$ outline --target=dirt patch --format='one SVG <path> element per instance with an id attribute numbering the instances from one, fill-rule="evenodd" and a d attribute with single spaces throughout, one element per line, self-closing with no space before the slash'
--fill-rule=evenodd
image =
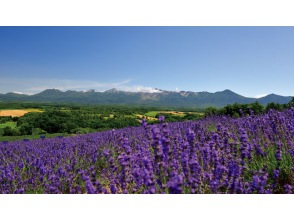
<path id="1" fill-rule="evenodd" d="M 140 114 L 136 114 L 137 117 L 144 118 L 148 120 L 159 120 L 157 118 L 149 117 L 150 116 L 145 116 Z"/>
<path id="2" fill-rule="evenodd" d="M 164 113 L 173 115 L 184 116 L 187 114 L 194 114 L 203 115 L 203 113 L 195 112 L 185 112 L 171 111 L 166 111 L 161 113 Z"/>
<path id="3" fill-rule="evenodd" d="M 183 112 L 169 111 L 165 112 L 161 112 L 164 113 L 174 115 L 185 115 L 185 113 Z"/>

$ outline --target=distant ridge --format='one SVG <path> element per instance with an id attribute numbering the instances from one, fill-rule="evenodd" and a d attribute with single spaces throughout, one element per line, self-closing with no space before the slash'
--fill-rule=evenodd
<path id="1" fill-rule="evenodd" d="M 261 98 L 247 98 L 227 89 L 226 90 L 213 93 L 205 92 L 177 91 L 170 91 L 155 89 L 156 92 L 151 93 L 145 92 L 130 92 L 122 91 L 114 88 L 103 92 L 95 92 L 95 90 L 89 90 L 85 92 L 69 90 L 64 92 L 56 89 L 48 89 L 34 95 L 29 95 L 14 93 L 0 94 L 0 101 L 18 101 L 41 102 L 56 102 L 73 103 L 88 104 L 121 105 L 125 104 L 130 105 L 139 105 L 173 107 L 189 107 L 202 108 L 210 106 L 218 107 L 222 107 L 229 104 L 238 103 L 251 103 L 257 101 L 260 103 L 265 105 L 271 102 L 282 104 L 290 102 L 292 98 L 291 96 L 282 96 L 274 94 L 271 94 Z"/>

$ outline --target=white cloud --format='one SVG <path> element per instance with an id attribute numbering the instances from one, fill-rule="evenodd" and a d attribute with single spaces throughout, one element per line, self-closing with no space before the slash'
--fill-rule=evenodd
<path id="1" fill-rule="evenodd" d="M 176 92 L 180 92 L 180 89 L 178 88 L 175 89 Z"/>
<path id="2" fill-rule="evenodd" d="M 23 92 L 13 91 L 13 93 L 20 94 L 25 94 Z"/>
<path id="3" fill-rule="evenodd" d="M 269 94 L 263 94 L 255 96 L 255 98 L 261 98 L 267 96 Z"/>
<path id="4" fill-rule="evenodd" d="M 117 89 L 122 91 L 137 92 L 155 93 L 160 93 L 161 91 L 157 89 L 151 87 L 137 86 L 129 86 L 121 85 L 123 86 L 119 86 Z"/>

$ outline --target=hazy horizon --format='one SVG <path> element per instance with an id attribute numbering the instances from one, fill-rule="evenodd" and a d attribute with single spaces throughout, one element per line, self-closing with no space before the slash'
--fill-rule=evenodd
<path id="1" fill-rule="evenodd" d="M 294 27 L 0 27 L 0 93 L 14 92 L 28 94 L 36 94 L 46 89 L 55 88 L 63 91 L 70 90 L 85 91 L 91 89 L 98 91 L 103 91 L 114 88 L 125 91 L 147 91 L 154 92 L 156 88 L 171 91 L 190 91 L 197 92 L 206 91 L 212 93 L 229 89 L 245 97 L 261 97 L 272 93 L 284 96 L 294 96 L 292 83 L 294 79 Z"/>

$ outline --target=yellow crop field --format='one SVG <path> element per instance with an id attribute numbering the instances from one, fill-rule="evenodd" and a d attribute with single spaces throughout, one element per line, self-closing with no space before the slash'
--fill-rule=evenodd
<path id="1" fill-rule="evenodd" d="M 29 112 L 42 112 L 42 110 L 38 109 L 18 109 L 16 110 L 0 110 L 0 116 L 5 116 L 20 117 Z"/>

